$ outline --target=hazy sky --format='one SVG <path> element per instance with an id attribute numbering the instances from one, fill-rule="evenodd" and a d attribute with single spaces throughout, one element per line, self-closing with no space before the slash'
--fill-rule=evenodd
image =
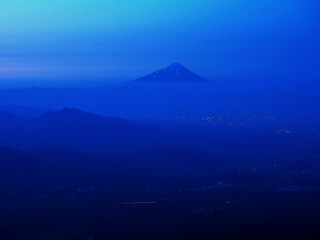
<path id="1" fill-rule="evenodd" d="M 320 49 L 320 1 L 316 0 L 55 0 L 0 0 L 0 83 L 2 87 L 11 86 L 37 86 L 102 85 L 111 81 L 121 81 L 134 79 L 173 62 L 179 62 L 201 75 L 212 80 L 237 81 L 243 80 L 258 81 L 274 81 L 280 79 L 319 79 Z"/>

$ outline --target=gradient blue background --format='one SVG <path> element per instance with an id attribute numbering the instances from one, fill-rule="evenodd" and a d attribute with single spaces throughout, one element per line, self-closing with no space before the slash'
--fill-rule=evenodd
<path id="1" fill-rule="evenodd" d="M 227 83 L 256 82 L 254 83 L 269 82 L 307 81 L 319 80 L 320 46 L 320 2 L 315 0 L 102 0 L 1 0 L 0 5 L 0 87 L 51 86 L 55 87 L 66 86 L 98 86 L 137 78 L 172 62 L 179 62 L 206 78 Z"/>

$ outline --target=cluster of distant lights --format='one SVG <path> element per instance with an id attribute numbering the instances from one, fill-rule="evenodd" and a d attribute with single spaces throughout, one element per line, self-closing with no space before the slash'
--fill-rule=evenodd
<path id="1" fill-rule="evenodd" d="M 128 118 L 139 120 L 146 119 L 144 120 L 174 121 L 178 123 L 193 124 L 202 124 L 212 126 L 217 126 L 221 125 L 232 126 L 248 127 L 261 126 L 267 126 L 271 127 L 276 134 L 283 135 L 305 134 L 310 132 L 316 133 L 319 138 L 320 136 L 320 129 L 310 128 L 307 129 L 302 127 L 301 128 L 293 127 L 293 125 L 289 119 L 284 119 L 278 118 L 272 115 L 256 116 L 252 115 L 252 116 L 241 115 L 238 119 L 232 116 L 232 113 L 228 112 L 224 114 L 208 115 L 203 116 L 203 114 L 196 112 L 192 113 L 186 112 L 181 112 L 177 115 L 170 115 L 168 114 L 164 115 L 156 113 L 137 116 L 131 116 Z M 305 140 L 310 140 L 310 136 L 305 136 Z M 315 119 L 320 121 L 320 118 Z M 231 120 L 234 119 L 234 121 Z"/>

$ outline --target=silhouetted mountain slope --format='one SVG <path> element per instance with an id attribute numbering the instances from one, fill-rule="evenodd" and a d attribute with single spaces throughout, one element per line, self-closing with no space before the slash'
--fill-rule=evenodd
<path id="1" fill-rule="evenodd" d="M 49 112 L 36 119 L 27 119 L 19 118 L 5 112 L 0 113 L 0 145 L 26 150 L 30 150 L 42 147 L 52 146 L 88 152 L 115 153 L 124 153 L 135 152 L 152 148 L 158 146 L 168 146 L 172 147 L 179 146 L 190 148 L 200 149 L 211 152 L 220 153 L 242 153 L 247 152 L 266 153 L 266 149 L 269 151 L 277 151 L 286 149 L 289 145 L 285 143 L 293 141 L 293 137 L 276 134 L 263 132 L 255 132 L 239 130 L 230 127 L 226 128 L 200 128 L 189 126 L 156 126 L 131 122 L 116 118 L 110 117 L 104 117 L 94 114 L 88 113 L 73 109 L 66 108 L 56 112 Z"/>
<path id="2" fill-rule="evenodd" d="M 192 72 L 180 64 L 178 63 L 172 63 L 166 67 L 159 70 L 144 77 L 134 80 L 137 82 L 146 82 L 161 81 L 165 82 L 167 81 L 171 81 L 175 82 L 177 81 L 198 82 L 202 82 L 209 81 L 205 79 Z"/>
<path id="3" fill-rule="evenodd" d="M 134 151 L 151 147 L 165 142 L 167 138 L 166 134 L 159 129 L 151 126 L 136 124 L 116 118 L 108 117 L 102 117 L 94 114 L 82 112 L 78 110 L 66 108 L 60 111 L 47 113 L 38 118 L 32 120 L 15 117 L 7 113 L 0 114 L 0 144 L 7 146 L 25 149 L 31 149 L 43 146 L 55 146 L 76 149 L 85 151 L 104 152 L 125 152 Z"/>
<path id="4" fill-rule="evenodd" d="M 183 82 L 175 81 L 164 84 L 160 81 L 144 84 L 139 82 L 131 81 L 130 83 L 111 86 L 103 88 L 84 88 L 48 89 L 44 88 L 20 89 L 0 89 L 0 103 L 8 105 L 22 105 L 35 106 L 46 109 L 60 109 L 66 106 L 76 108 L 106 116 L 117 116 L 127 119 L 144 119 L 144 118 L 175 121 L 176 117 L 180 119 L 188 113 L 192 116 L 198 117 L 229 113 L 236 115 L 277 115 L 282 118 L 292 118 L 294 119 L 304 117 L 308 114 L 313 115 L 319 111 L 317 107 L 320 100 L 320 96 L 317 91 L 311 91 L 300 85 L 287 85 L 277 88 L 261 85 L 257 83 L 256 87 L 245 84 L 240 84 L 234 85 L 230 82 L 226 81 L 222 84 L 209 82 Z"/>
<path id="5" fill-rule="evenodd" d="M 25 106 L 7 105 L 0 105 L 0 111 L 5 111 L 16 116 L 18 116 L 24 118 L 35 118 L 40 116 L 46 112 L 48 111 L 48 110 L 40 108 Z"/>
<path id="6" fill-rule="evenodd" d="M 20 123 L 24 122 L 24 120 L 6 111 L 0 111 L 0 114 L 1 124 L 13 124 Z"/>

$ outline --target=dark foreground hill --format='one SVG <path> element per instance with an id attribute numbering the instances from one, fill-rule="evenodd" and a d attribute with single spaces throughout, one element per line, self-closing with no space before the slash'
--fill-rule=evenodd
<path id="1" fill-rule="evenodd" d="M 178 148 L 157 148 L 142 152 L 118 155 L 107 155 L 84 153 L 70 150 L 53 148 L 44 148 L 33 151 L 21 151 L 0 147 L 0 239 L 9 240 L 22 239 L 31 240 L 40 239 L 62 240 L 113 239 L 118 240 L 129 239 L 138 240 L 157 239 L 267 239 L 318 239 L 320 235 L 318 228 L 320 220 L 319 193 L 319 170 L 286 166 L 283 162 L 271 168 L 256 160 L 255 166 L 247 167 L 249 155 L 242 156 L 243 167 L 234 169 L 226 168 L 225 161 L 210 154 L 194 150 Z M 268 157 L 273 166 L 278 155 Z M 232 163 L 238 162 L 239 158 L 229 159 Z M 300 153 L 293 159 L 299 159 Z M 292 162 L 292 157 L 286 157 Z"/>
<path id="2" fill-rule="evenodd" d="M 52 147 L 48 148 L 43 148 L 33 151 L 20 151 L 4 147 L 0 147 L 0 191 L 7 189 L 11 190 L 31 187 L 34 188 L 45 188 L 49 186 L 64 185 L 73 184 L 102 179 L 107 175 L 117 174 L 136 175 L 153 175 L 179 177 L 192 176 L 196 177 L 202 175 L 224 173 L 228 170 L 227 162 L 220 157 L 201 151 L 183 148 L 168 148 L 162 147 L 136 153 L 113 155 L 94 154 Z"/>

